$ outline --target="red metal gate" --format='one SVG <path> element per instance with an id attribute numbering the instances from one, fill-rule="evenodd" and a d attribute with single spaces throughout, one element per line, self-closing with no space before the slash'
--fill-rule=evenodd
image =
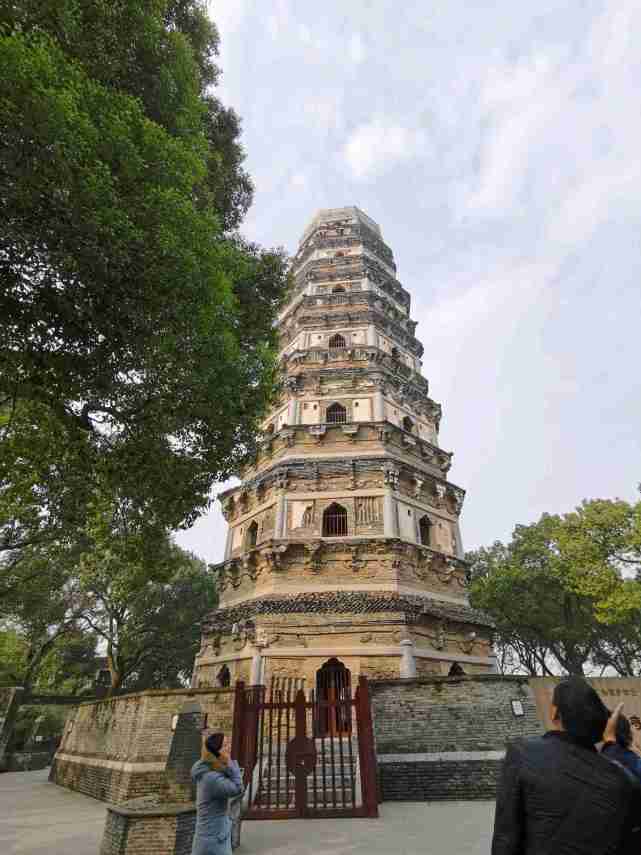
<path id="1" fill-rule="evenodd" d="M 246 688 L 241 682 L 236 687 L 232 743 L 232 755 L 244 770 L 246 819 L 268 819 L 338 817 L 378 817 L 378 807 L 375 756 L 369 690 L 366 678 L 361 677 L 354 697 L 349 686 L 340 692 L 306 692 L 293 681 L 272 685 L 269 694 L 263 686 Z M 340 727 L 328 727 L 327 722 L 340 722 Z"/>

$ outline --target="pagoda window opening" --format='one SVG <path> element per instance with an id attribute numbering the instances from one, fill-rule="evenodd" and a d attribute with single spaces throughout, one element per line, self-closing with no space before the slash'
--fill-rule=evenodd
<path id="1" fill-rule="evenodd" d="M 220 688 L 229 688 L 231 681 L 231 674 L 230 670 L 227 665 L 223 665 L 219 671 L 216 678 L 217 683 Z"/>
<path id="2" fill-rule="evenodd" d="M 345 337 L 338 333 L 329 338 L 329 347 L 334 349 L 339 348 L 346 348 L 346 342 Z"/>
<path id="3" fill-rule="evenodd" d="M 404 416 L 402 420 L 402 426 L 404 430 L 410 433 L 413 433 L 415 428 L 414 422 L 408 416 Z"/>
<path id="4" fill-rule="evenodd" d="M 332 424 L 342 424 L 347 422 L 347 411 L 345 407 L 338 403 L 334 403 L 327 409 L 326 418 L 326 422 Z"/>
<path id="5" fill-rule="evenodd" d="M 347 510 L 342 506 L 336 503 L 332 503 L 323 513 L 323 524 L 322 531 L 324 537 L 333 537 L 346 536 L 348 531 L 347 520 Z"/>
<path id="6" fill-rule="evenodd" d="M 255 548 L 257 544 L 258 532 L 258 523 L 255 521 L 253 521 L 248 528 L 246 534 L 246 548 L 251 549 Z"/>
<path id="7" fill-rule="evenodd" d="M 399 359 L 400 356 L 398 348 L 394 347 L 392 347 L 391 352 L 391 356 L 396 359 Z"/>
<path id="8" fill-rule="evenodd" d="M 432 524 L 428 516 L 426 515 L 419 520 L 419 536 L 421 545 L 430 547 L 431 543 L 431 530 Z"/>
<path id="9" fill-rule="evenodd" d="M 332 290 L 333 295 L 334 294 L 339 293 L 345 293 L 345 288 L 341 286 L 335 286 Z"/>

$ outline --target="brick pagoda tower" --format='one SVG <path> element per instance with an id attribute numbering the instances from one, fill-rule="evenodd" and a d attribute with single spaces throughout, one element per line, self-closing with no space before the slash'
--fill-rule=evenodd
<path id="1" fill-rule="evenodd" d="M 193 676 L 195 686 L 226 685 L 238 679 L 265 684 L 278 677 L 304 678 L 306 687 L 352 682 L 361 674 L 374 678 L 448 674 L 456 662 L 467 674 L 493 670 L 490 622 L 470 608 L 466 594 L 466 574 L 458 522 L 465 492 L 447 479 L 452 455 L 438 447 L 441 407 L 428 396 L 428 382 L 421 374 L 423 347 L 414 334 L 416 323 L 410 319 L 410 295 L 397 280 L 394 258 L 376 223 L 356 207 L 320 210 L 305 230 L 293 262 L 294 287 L 279 319 L 283 381 L 281 396 L 266 419 L 255 459 L 241 472 L 242 484 L 219 497 L 229 526 L 224 562 L 216 567 L 221 601 L 205 625 Z"/>

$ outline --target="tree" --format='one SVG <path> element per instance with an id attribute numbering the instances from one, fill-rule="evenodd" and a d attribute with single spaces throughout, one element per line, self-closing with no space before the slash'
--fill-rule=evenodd
<path id="1" fill-rule="evenodd" d="M 200 644 L 200 620 L 217 604 L 214 581 L 204 562 L 178 548 L 166 534 L 157 532 L 153 537 L 149 531 L 130 527 L 128 509 L 105 504 L 94 508 L 90 527 L 91 547 L 81 555 L 77 570 L 77 601 L 81 606 L 81 619 L 97 636 L 106 653 L 111 679 L 111 691 L 185 685 Z"/>
<path id="2" fill-rule="evenodd" d="M 60 421 L 45 407 L 25 402 L 0 415 L 0 605 L 6 606 L 6 601 L 25 596 L 36 581 L 40 591 L 51 589 L 54 597 L 61 584 L 60 563 L 65 550 L 76 551 L 82 542 L 85 509 L 91 497 L 91 490 L 84 473 L 87 459 L 92 459 L 93 451 L 86 433 Z"/>
<path id="3" fill-rule="evenodd" d="M 0 686 L 16 686 L 21 684 L 26 661 L 28 646 L 24 638 L 13 628 L 0 629 Z"/>
<path id="4" fill-rule="evenodd" d="M 69 453 L 63 462 L 56 443 L 34 462 L 35 469 L 51 471 L 64 465 L 73 482 L 91 493 L 106 491 L 137 508 L 141 517 L 170 528 L 189 524 L 207 503 L 212 483 L 231 474 L 252 444 L 257 425 L 273 391 L 275 338 L 272 325 L 286 282 L 284 254 L 248 245 L 225 231 L 237 225 L 249 202 L 252 187 L 242 168 L 238 120 L 207 92 L 219 73 L 213 60 L 218 42 L 217 32 L 196 0 L 25 0 L 0 10 L 0 209 L 4 226 L 0 238 L 0 347 L 4 356 L 0 376 L 0 406 L 13 426 L 12 443 L 25 443 L 33 429 L 69 438 Z M 49 519 L 51 494 L 45 490 L 33 503 L 42 519 Z"/>
<path id="5" fill-rule="evenodd" d="M 641 606 L 641 589 L 634 577 L 641 575 L 641 501 L 633 504 L 620 500 L 586 500 L 573 512 L 565 515 L 559 532 L 559 545 L 564 561 L 564 568 L 571 586 L 579 593 L 593 598 L 600 622 L 610 624 L 628 620 L 631 615 L 637 615 Z"/>
<path id="6" fill-rule="evenodd" d="M 23 627 L 7 626 L 0 633 L 0 685 L 9 686 L 22 686 L 35 691 L 56 694 L 78 694 L 93 692 L 98 660 L 96 651 L 97 637 L 92 633 L 78 627 L 57 639 L 40 662 L 36 672 L 31 667 L 29 638 Z M 32 673 L 30 680 L 26 676 L 31 668 Z"/>
<path id="7" fill-rule="evenodd" d="M 638 534 L 639 506 L 617 501 L 594 500 L 583 504 L 572 513 L 564 516 L 543 515 L 538 522 L 528 526 L 516 526 L 510 544 L 496 543 L 488 549 L 481 549 L 467 556 L 472 563 L 471 601 L 475 606 L 488 612 L 496 622 L 497 641 L 506 659 L 512 651 L 522 667 L 532 674 L 551 674 L 560 670 L 581 675 L 587 668 L 612 667 L 621 675 L 637 674 L 641 657 L 641 584 L 625 570 L 639 566 Z"/>
<path id="8" fill-rule="evenodd" d="M 21 584 L 7 595 L 2 601 L 3 625 L 17 632 L 24 647 L 24 658 L 20 666 L 20 684 L 29 692 L 37 683 L 42 669 L 53 650 L 59 647 L 65 637 L 77 633 L 82 609 L 71 576 L 72 553 L 57 553 L 51 545 L 48 549 L 26 548 L 19 566 Z"/>

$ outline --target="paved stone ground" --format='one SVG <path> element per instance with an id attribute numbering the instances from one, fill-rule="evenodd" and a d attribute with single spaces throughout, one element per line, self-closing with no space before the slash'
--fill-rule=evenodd
<path id="1" fill-rule="evenodd" d="M 49 768 L 41 771 L 6 773 L 0 774 L 0 854 L 5 855 L 89 855 L 98 855 L 105 818 L 105 806 L 101 802 L 48 783 L 47 779 Z"/>
<path id="2" fill-rule="evenodd" d="M 451 803 L 386 803 L 381 806 L 381 820 L 362 820 L 247 822 L 243 824 L 241 848 L 236 855 L 361 855 L 488 855 L 490 847 L 493 806 L 490 802 L 457 802 Z M 0 854 L 5 855 L 98 855 L 105 817 L 105 804 L 46 782 L 48 771 L 0 774 Z"/>

